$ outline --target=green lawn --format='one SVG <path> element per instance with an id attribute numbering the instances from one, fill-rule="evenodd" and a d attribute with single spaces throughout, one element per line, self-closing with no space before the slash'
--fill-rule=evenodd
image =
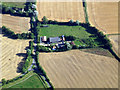
<path id="1" fill-rule="evenodd" d="M 44 86 L 40 79 L 39 79 L 38 75 L 34 75 L 32 76 L 28 79 L 23 82 L 20 83 L 16 85 L 11 87 L 12 88 L 44 88 Z"/>
<path id="2" fill-rule="evenodd" d="M 8 5 L 6 6 L 13 7 L 24 8 L 24 6 L 25 2 L 3 2 L 3 4 Z"/>
<path id="3" fill-rule="evenodd" d="M 74 36 L 80 39 L 90 38 L 88 37 L 92 34 L 90 34 L 84 30 L 86 29 L 80 26 L 70 26 L 60 25 L 56 25 L 48 24 L 49 27 L 42 27 L 40 32 L 40 36 L 54 37 L 64 35 L 69 35 Z"/>

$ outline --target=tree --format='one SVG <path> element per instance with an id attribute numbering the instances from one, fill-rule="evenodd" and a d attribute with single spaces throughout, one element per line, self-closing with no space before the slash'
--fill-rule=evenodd
<path id="1" fill-rule="evenodd" d="M 32 52 L 31 51 L 30 49 L 27 49 L 27 55 L 30 56 Z"/>
<path id="2" fill-rule="evenodd" d="M 29 34 L 30 39 L 34 39 L 34 34 L 32 33 Z"/>
<path id="3" fill-rule="evenodd" d="M 76 21 L 76 25 L 79 25 L 79 21 L 77 19 Z"/>
<path id="4" fill-rule="evenodd" d="M 66 43 L 67 50 L 71 50 L 72 48 L 72 46 L 68 43 Z"/>
<path id="5" fill-rule="evenodd" d="M 74 21 L 72 20 L 70 20 L 69 23 L 71 25 L 73 25 Z"/>
<path id="6" fill-rule="evenodd" d="M 47 24 L 48 22 L 48 20 L 45 15 L 42 19 L 43 24 Z"/>
<path id="7" fill-rule="evenodd" d="M 5 85 L 6 84 L 6 80 L 4 79 L 2 79 L 2 85 Z"/>

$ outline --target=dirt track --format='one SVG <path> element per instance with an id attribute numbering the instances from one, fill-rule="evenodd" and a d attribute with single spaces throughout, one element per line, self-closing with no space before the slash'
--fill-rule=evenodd
<path id="1" fill-rule="evenodd" d="M 38 17 L 40 21 L 43 17 L 44 16 L 45 16 L 50 20 L 64 21 L 68 21 L 72 19 L 76 21 L 77 20 L 79 20 L 81 22 L 85 22 L 84 12 L 83 9 L 82 0 L 79 1 L 81 2 L 72 2 L 73 0 L 71 2 L 67 2 L 63 1 L 65 2 L 60 2 L 60 0 L 55 1 L 55 0 L 53 1 L 55 2 L 50 2 L 50 0 L 45 1 L 45 2 L 42 0 L 39 1 L 40 0 L 36 0 L 38 1 L 37 3 L 37 9 L 39 14 Z"/>
<path id="2" fill-rule="evenodd" d="M 8 28 L 9 28 L 16 33 L 19 33 L 28 32 L 28 30 L 30 29 L 30 25 L 29 21 L 30 23 L 30 18 L 23 17 L 11 16 L 6 14 L 2 14 L 2 16 L 0 13 L 0 22 L 2 23 L 2 27 L 3 25 L 6 26 Z"/>
<path id="3" fill-rule="evenodd" d="M 118 62 L 116 59 L 103 56 L 92 54 L 84 52 L 77 50 L 73 50 L 71 51 L 55 53 L 40 53 L 39 58 L 40 65 L 42 66 L 55 88 L 117 88 L 118 86 Z"/>
<path id="4" fill-rule="evenodd" d="M 0 45 L 1 53 L 0 51 L 1 55 L 0 68 L 1 72 L 0 72 L 2 76 L 1 78 L 0 76 L 0 80 L 3 78 L 7 79 L 11 79 L 19 75 L 21 74 L 17 72 L 18 69 L 17 68 L 22 66 L 24 61 L 22 60 L 25 56 L 26 51 L 25 49 L 28 45 L 29 47 L 29 41 L 27 40 L 16 40 L 10 39 L 6 37 L 3 37 L 1 34 L 0 36 L 1 40 L 0 43 L 1 47 Z M 21 63 L 21 64 L 18 63 L 22 62 Z"/>

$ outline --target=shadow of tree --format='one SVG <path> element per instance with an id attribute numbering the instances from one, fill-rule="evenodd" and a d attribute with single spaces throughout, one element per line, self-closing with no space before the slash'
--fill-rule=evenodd
<path id="1" fill-rule="evenodd" d="M 20 73 L 22 72 L 22 68 L 25 62 L 26 58 L 26 53 L 17 53 L 16 55 L 20 57 L 23 57 L 22 61 L 18 64 L 17 71 L 15 72 Z"/>

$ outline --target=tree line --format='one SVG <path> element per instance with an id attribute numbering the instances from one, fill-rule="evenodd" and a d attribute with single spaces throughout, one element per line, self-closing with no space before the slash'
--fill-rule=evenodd
<path id="1" fill-rule="evenodd" d="M 5 34 L 3 35 L 10 37 L 8 38 L 17 39 L 34 39 L 34 34 L 32 33 L 24 33 L 18 34 L 20 33 L 16 34 L 8 28 L 7 28 L 4 26 L 2 26 L 2 34 Z"/>

